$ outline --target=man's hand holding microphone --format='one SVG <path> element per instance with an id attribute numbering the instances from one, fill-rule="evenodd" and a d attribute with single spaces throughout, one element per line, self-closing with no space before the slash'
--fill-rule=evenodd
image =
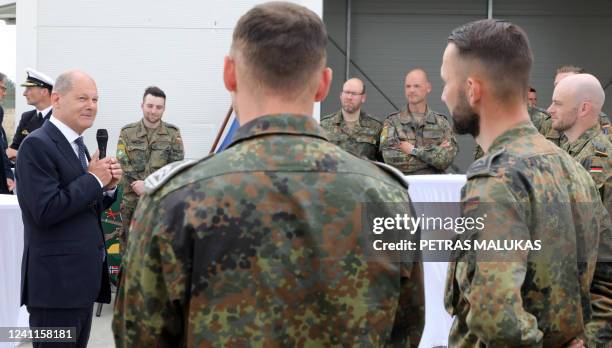
<path id="1" fill-rule="evenodd" d="M 121 178 L 123 173 L 119 162 L 113 157 L 106 157 L 106 149 L 108 138 L 108 133 L 106 129 L 98 129 L 96 136 L 98 144 L 98 149 L 92 157 L 88 167 L 88 172 L 96 176 L 102 183 L 104 190 L 114 190 Z"/>

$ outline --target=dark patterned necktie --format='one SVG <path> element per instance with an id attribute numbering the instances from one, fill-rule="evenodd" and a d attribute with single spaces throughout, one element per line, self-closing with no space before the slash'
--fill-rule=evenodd
<path id="1" fill-rule="evenodd" d="M 38 115 L 39 121 L 43 121 L 43 116 L 41 112 L 38 112 Z"/>
<path id="2" fill-rule="evenodd" d="M 83 169 L 87 172 L 86 146 L 85 148 L 85 146 L 82 137 L 78 137 L 75 141 L 78 147 L 78 154 L 79 160 Z"/>

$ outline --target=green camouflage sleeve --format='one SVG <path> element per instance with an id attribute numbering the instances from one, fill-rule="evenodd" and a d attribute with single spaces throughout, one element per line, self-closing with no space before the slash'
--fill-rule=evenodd
<path id="1" fill-rule="evenodd" d="M 167 216 L 181 212 L 170 212 L 151 196 L 145 194 L 139 203 L 132 222 L 132 229 L 138 233 L 130 233 L 127 253 L 125 257 L 121 280 L 118 290 L 112 326 L 116 345 L 121 348 L 144 347 L 172 347 L 186 345 L 180 340 L 184 333 L 184 311 L 186 300 L 186 266 L 190 262 L 184 262 L 176 251 L 175 247 L 183 251 L 190 248 L 181 246 L 180 236 L 173 240 L 177 235 L 167 223 Z"/>
<path id="2" fill-rule="evenodd" d="M 402 278 L 400 286 L 401 288 L 399 303 L 389 344 L 392 346 L 412 347 L 416 348 L 419 344 L 425 324 L 425 308 L 424 283 L 422 263 L 406 263 L 403 268 L 404 277 Z"/>
<path id="3" fill-rule="evenodd" d="M 126 134 L 123 128 L 120 133 L 119 139 L 117 144 L 116 157 L 120 165 L 123 172 L 122 182 L 124 187 L 129 186 L 137 177 L 133 166 L 131 162 L 127 153 L 126 144 L 125 140 Z"/>
<path id="4" fill-rule="evenodd" d="M 184 148 L 182 138 L 179 130 L 177 128 L 177 131 L 174 138 L 172 142 L 172 147 L 169 162 L 170 163 L 183 160 L 184 158 Z"/>
<path id="5" fill-rule="evenodd" d="M 534 347 L 542 344 L 543 332 L 539 330 L 536 317 L 524 309 L 521 291 L 526 276 L 528 251 L 515 250 L 517 251 L 504 251 L 503 256 L 506 260 L 478 261 L 479 254 L 473 254 L 476 259 L 473 269 L 457 268 L 456 278 L 460 288 L 465 290 L 464 296 L 469 306 L 466 323 L 469 331 L 473 333 L 490 347 Z M 470 239 L 475 241 L 492 240 L 530 240 L 530 233 L 526 224 L 528 217 L 513 193 L 501 179 L 488 177 L 486 181 L 477 179 L 469 181 L 465 190 L 466 194 L 462 204 L 463 216 L 475 218 L 486 217 L 484 230 L 471 234 Z M 490 203 L 479 204 L 479 202 L 496 202 Z"/>
<path id="6" fill-rule="evenodd" d="M 401 139 L 394 126 L 392 121 L 388 118 L 384 121 L 380 139 L 380 151 L 384 161 L 386 163 L 394 166 L 401 170 L 405 168 L 409 163 L 409 155 L 405 154 L 399 147 Z"/>
<path id="7" fill-rule="evenodd" d="M 425 147 L 416 149 L 416 156 L 423 161 L 432 166 L 442 171 L 446 170 L 452 163 L 456 155 L 458 147 L 456 141 L 449 124 L 445 118 L 440 118 L 441 122 L 441 126 L 444 130 L 444 135 L 442 143 L 438 146 Z"/>
<path id="8" fill-rule="evenodd" d="M 592 318 L 586 325 L 585 330 L 588 347 L 612 347 L 612 262 L 609 262 L 612 255 L 612 230 L 610 224 L 610 217 L 603 208 L 601 213 L 597 215 L 601 217 L 602 229 L 600 236 L 600 241 L 598 254 L 598 258 L 605 262 L 597 262 L 590 291 L 591 297 Z"/>

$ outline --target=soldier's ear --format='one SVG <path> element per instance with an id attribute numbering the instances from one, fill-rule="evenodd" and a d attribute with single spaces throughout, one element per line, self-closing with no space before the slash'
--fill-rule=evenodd
<path id="1" fill-rule="evenodd" d="M 223 75 L 224 84 L 226 89 L 230 92 L 235 92 L 237 83 L 236 82 L 236 64 L 233 58 L 229 56 L 225 56 L 224 60 Z"/>
<path id="2" fill-rule="evenodd" d="M 333 73 L 331 68 L 327 67 L 320 73 L 320 75 L 317 88 L 315 96 L 315 102 L 319 102 L 326 98 L 328 94 L 331 85 L 332 77 Z"/>
<path id="3" fill-rule="evenodd" d="M 466 97 L 471 107 L 475 106 L 481 100 L 482 94 L 482 82 L 477 79 L 473 77 L 468 77 L 466 80 Z"/>

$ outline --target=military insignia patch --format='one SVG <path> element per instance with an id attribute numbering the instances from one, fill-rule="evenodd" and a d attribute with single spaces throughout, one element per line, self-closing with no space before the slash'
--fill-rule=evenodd
<path id="1" fill-rule="evenodd" d="M 384 127 L 383 128 L 381 132 L 380 141 L 382 143 L 383 143 L 387 137 L 388 135 L 388 128 Z"/>

